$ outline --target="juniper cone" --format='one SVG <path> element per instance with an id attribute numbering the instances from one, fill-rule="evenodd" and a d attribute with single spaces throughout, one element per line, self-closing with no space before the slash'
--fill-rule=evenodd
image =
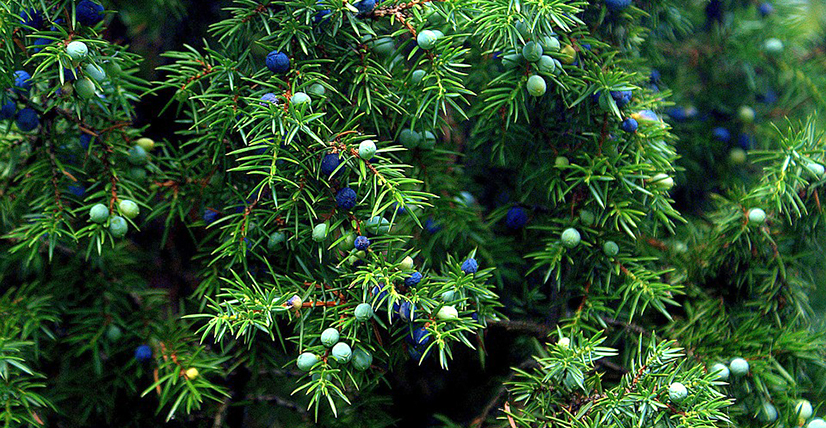
<path id="1" fill-rule="evenodd" d="M 0 417 L 8 427 L 42 427 L 484 427 L 825 428 L 823 236 L 826 194 L 824 0 L 786 1 L 571 0 L 502 2 L 483 0 L 414 1 L 248 0 L 204 1 L 16 0 L 0 2 L 0 353 Z"/>

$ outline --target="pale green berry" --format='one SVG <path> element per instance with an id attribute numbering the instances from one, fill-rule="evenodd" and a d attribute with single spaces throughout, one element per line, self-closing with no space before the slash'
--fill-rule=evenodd
<path id="1" fill-rule="evenodd" d="M 453 306 L 442 306 L 437 313 L 437 318 L 441 320 L 453 320 L 458 318 L 458 313 L 457 309 Z"/>
<path id="2" fill-rule="evenodd" d="M 533 75 L 528 78 L 526 86 L 529 94 L 535 97 L 539 97 L 545 94 L 547 89 L 547 86 L 544 78 L 538 75 Z"/>
<path id="3" fill-rule="evenodd" d="M 722 381 L 728 380 L 729 376 L 730 376 L 730 372 L 727 366 L 721 363 L 717 363 L 712 366 L 710 373 L 717 373 L 717 380 L 724 380 Z"/>
<path id="4" fill-rule="evenodd" d="M 423 80 L 426 75 L 426 74 L 425 70 L 418 69 L 414 71 L 413 72 L 411 76 L 411 80 L 413 84 L 418 84 Z"/>
<path id="5" fill-rule="evenodd" d="M 135 144 L 141 147 L 146 151 L 148 152 L 154 149 L 155 145 L 155 142 L 151 138 L 143 137 L 136 140 Z"/>
<path id="6" fill-rule="evenodd" d="M 338 248 L 342 251 L 348 251 L 354 249 L 355 236 L 352 232 L 348 232 L 340 242 L 339 240 Z"/>
<path id="7" fill-rule="evenodd" d="M 88 54 L 88 48 L 86 44 L 82 42 L 78 41 L 73 41 L 68 44 L 66 48 L 67 54 L 75 61 L 80 61 L 86 58 Z"/>
<path id="8" fill-rule="evenodd" d="M 138 145 L 134 145 L 128 152 L 128 160 L 131 164 L 136 165 L 142 165 L 148 163 L 148 154 L 146 150 L 142 147 Z"/>
<path id="9" fill-rule="evenodd" d="M 366 227 L 369 232 L 373 234 L 384 234 L 390 231 L 390 224 L 389 220 L 379 216 L 375 216 L 366 221 Z"/>
<path id="10" fill-rule="evenodd" d="M 750 368 L 748 363 L 745 359 L 741 358 L 734 358 L 729 364 L 730 372 L 735 376 L 739 377 L 744 376 L 748 373 Z"/>
<path id="11" fill-rule="evenodd" d="M 90 63 L 84 69 L 87 76 L 99 82 L 101 82 L 106 79 L 106 74 L 102 67 L 101 67 L 96 64 Z"/>
<path id="12" fill-rule="evenodd" d="M 354 310 L 354 315 L 357 320 L 363 322 L 369 320 L 373 316 L 374 312 L 371 305 L 368 303 L 360 303 Z"/>
<path id="13" fill-rule="evenodd" d="M 319 362 L 319 358 L 314 353 L 306 352 L 299 355 L 297 359 L 297 365 L 300 370 L 305 371 L 309 371 Z"/>
<path id="14" fill-rule="evenodd" d="M 594 224 L 596 220 L 596 217 L 591 211 L 587 210 L 582 210 L 579 215 L 580 219 L 584 225 L 589 226 L 595 225 Z"/>
<path id="15" fill-rule="evenodd" d="M 101 204 L 96 204 L 92 206 L 89 213 L 91 221 L 97 223 L 104 223 L 108 219 L 109 215 L 109 210 L 105 205 Z"/>
<path id="16" fill-rule="evenodd" d="M 405 147 L 409 149 L 414 148 L 418 146 L 421 140 L 421 135 L 417 132 L 413 130 L 405 128 L 407 129 L 403 129 L 399 135 L 399 142 Z"/>
<path id="17" fill-rule="evenodd" d="M 761 224 L 765 221 L 766 217 L 765 211 L 759 208 L 753 208 L 748 211 L 748 219 L 749 223 Z"/>
<path id="18" fill-rule="evenodd" d="M 378 39 L 372 43 L 372 48 L 375 53 L 382 56 L 388 56 L 392 55 L 395 51 L 395 46 L 392 38 L 388 37 L 383 37 Z"/>
<path id="19" fill-rule="evenodd" d="M 443 292 L 441 296 L 441 300 L 445 302 L 450 302 L 456 300 L 456 295 L 457 293 L 453 290 L 450 290 Z"/>
<path id="20" fill-rule="evenodd" d="M 826 428 L 826 423 L 823 419 L 819 418 L 816 418 L 812 420 L 807 424 L 807 428 Z"/>
<path id="21" fill-rule="evenodd" d="M 544 73 L 553 73 L 555 70 L 555 63 L 554 59 L 547 55 L 543 55 L 539 60 L 538 65 L 540 71 Z"/>
<path id="22" fill-rule="evenodd" d="M 729 158 L 730 162 L 734 165 L 741 165 L 745 163 L 747 159 L 747 155 L 746 151 L 741 148 L 737 147 L 730 150 L 729 154 Z"/>
<path id="23" fill-rule="evenodd" d="M 567 348 L 571 347 L 570 346 L 570 338 L 566 337 L 561 337 L 557 343 L 560 347 Z"/>
<path id="24" fill-rule="evenodd" d="M 570 163 L 567 157 L 563 156 L 558 156 L 555 158 L 554 165 L 557 167 L 564 167 L 570 165 Z"/>
<path id="25" fill-rule="evenodd" d="M 824 172 L 826 172 L 826 170 L 822 164 L 814 162 L 809 162 L 806 164 L 806 168 L 813 174 L 818 178 L 824 175 Z"/>
<path id="26" fill-rule="evenodd" d="M 577 57 L 577 53 L 573 46 L 569 45 L 565 45 L 560 51 L 560 60 L 561 62 L 569 65 L 574 63 Z"/>
<path id="27" fill-rule="evenodd" d="M 414 261 L 410 256 L 406 256 L 401 262 L 399 266 L 401 270 L 406 271 L 412 270 L 414 265 Z"/>
<path id="28" fill-rule="evenodd" d="M 580 244 L 581 238 L 580 233 L 576 229 L 572 228 L 567 228 L 569 229 L 564 230 L 561 236 L 561 241 L 563 245 L 567 248 L 573 248 Z"/>
<path id="29" fill-rule="evenodd" d="M 344 364 L 350 361 L 352 357 L 352 352 L 351 347 L 347 344 L 343 342 L 339 342 L 333 346 L 331 353 L 332 356 L 335 361 L 341 364 Z"/>
<path id="30" fill-rule="evenodd" d="M 813 408 L 811 404 L 808 400 L 802 399 L 797 402 L 795 406 L 795 413 L 798 418 L 806 420 L 810 418 L 813 414 Z"/>
<path id="31" fill-rule="evenodd" d="M 138 216 L 140 211 L 139 207 L 134 201 L 124 199 L 119 202 L 119 209 L 122 214 L 127 218 L 132 219 Z"/>
<path id="32" fill-rule="evenodd" d="M 326 88 L 321 84 L 317 83 L 315 83 L 308 88 L 307 92 L 312 95 L 314 95 L 320 97 L 324 96 L 326 92 Z"/>
<path id="33" fill-rule="evenodd" d="M 432 149 L 435 147 L 436 139 L 435 135 L 429 131 L 425 131 L 422 136 L 422 138 L 420 146 L 424 149 Z"/>
<path id="34" fill-rule="evenodd" d="M 615 257 L 618 253 L 619 252 L 619 248 L 617 244 L 613 241 L 606 241 L 603 246 L 603 250 L 604 254 L 610 257 Z"/>
<path id="35" fill-rule="evenodd" d="M 543 53 L 543 49 L 541 45 L 535 42 L 531 41 L 524 45 L 522 51 L 522 55 L 525 60 L 529 62 L 537 62 L 541 57 Z"/>
<path id="36" fill-rule="evenodd" d="M 121 238 L 127 234 L 128 228 L 128 224 L 126 220 L 122 217 L 118 216 L 113 216 L 110 220 L 109 226 L 109 230 L 112 235 L 117 238 Z"/>
<path id="37" fill-rule="evenodd" d="M 296 106 L 297 106 L 305 104 L 309 104 L 311 101 L 311 99 L 306 93 L 302 92 L 295 92 L 290 99 L 291 103 Z"/>
<path id="38" fill-rule="evenodd" d="M 267 246 L 268 250 L 273 251 L 277 250 L 282 246 L 286 239 L 286 235 L 282 232 L 275 232 L 270 235 L 268 239 Z"/>
<path id="39" fill-rule="evenodd" d="M 649 180 L 649 184 L 650 184 L 654 187 L 661 189 L 668 190 L 672 188 L 675 184 L 673 178 L 663 173 L 657 174 Z"/>
<path id="40" fill-rule="evenodd" d="M 320 223 L 313 228 L 312 235 L 312 239 L 317 242 L 322 242 L 326 238 L 328 227 L 326 223 Z"/>
<path id="41" fill-rule="evenodd" d="M 89 99 L 95 96 L 95 86 L 91 79 L 84 77 L 77 80 L 73 85 L 75 91 L 80 97 L 85 99 Z"/>
<path id="42" fill-rule="evenodd" d="M 505 68 L 510 69 L 515 68 L 520 65 L 523 58 L 520 54 L 507 54 L 502 56 L 502 63 Z"/>
<path id="43" fill-rule="evenodd" d="M 374 140 L 363 140 L 359 145 L 358 151 L 359 157 L 365 160 L 371 160 L 375 154 L 377 149 Z"/>
<path id="44" fill-rule="evenodd" d="M 763 403 L 759 417 L 762 422 L 766 423 L 770 423 L 776 421 L 778 417 L 778 413 L 776 407 L 770 403 L 766 402 L 767 403 Z"/>
<path id="45" fill-rule="evenodd" d="M 422 30 L 417 36 L 417 43 L 420 48 L 424 50 L 429 50 L 433 48 L 436 43 L 438 38 L 437 34 L 430 30 Z"/>
<path id="46" fill-rule="evenodd" d="M 367 370 L 372 364 L 373 358 L 371 354 L 365 350 L 358 348 L 353 351 L 352 360 L 352 365 L 356 370 L 361 371 Z"/>
<path id="47" fill-rule="evenodd" d="M 335 345 L 339 341 L 340 335 L 337 329 L 331 327 L 324 330 L 321 334 L 320 339 L 323 345 L 327 347 L 331 347 Z"/>
<path id="48" fill-rule="evenodd" d="M 540 44 L 542 47 L 544 52 L 550 53 L 551 52 L 558 52 L 561 48 L 559 41 L 556 37 L 547 36 L 543 36 L 540 40 Z"/>
<path id="49" fill-rule="evenodd" d="M 754 109 L 749 106 L 743 105 L 738 110 L 738 118 L 745 123 L 752 123 L 756 116 Z"/>
<path id="50" fill-rule="evenodd" d="M 770 38 L 765 41 L 763 46 L 765 51 L 771 54 L 777 54 L 783 51 L 784 45 L 782 41 L 776 38 Z"/>
<path id="51" fill-rule="evenodd" d="M 669 385 L 668 394 L 670 400 L 675 403 L 680 402 L 686 398 L 688 394 L 686 387 L 682 383 L 678 382 L 675 382 Z"/>

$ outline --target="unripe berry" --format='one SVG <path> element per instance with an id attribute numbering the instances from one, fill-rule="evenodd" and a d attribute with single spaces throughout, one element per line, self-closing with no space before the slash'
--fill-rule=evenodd
<path id="1" fill-rule="evenodd" d="M 734 165 L 741 165 L 745 163 L 747 159 L 747 155 L 746 151 L 741 148 L 737 147 L 730 150 L 729 154 L 729 158 L 730 162 Z"/>
<path id="2" fill-rule="evenodd" d="M 305 371 L 309 371 L 319 362 L 319 358 L 314 354 L 309 352 L 306 352 L 299 355 L 297 359 L 297 366 L 300 370 Z"/>
<path id="3" fill-rule="evenodd" d="M 659 173 L 650 179 L 648 181 L 650 185 L 656 188 L 667 190 L 671 189 L 674 185 L 674 179 L 667 175 L 663 173 Z"/>
<path id="4" fill-rule="evenodd" d="M 573 46 L 567 45 L 561 49 L 560 54 L 560 61 L 565 64 L 572 64 L 576 61 L 577 53 Z"/>
<path id="5" fill-rule="evenodd" d="M 570 346 L 570 339 L 567 337 L 561 337 L 557 343 L 560 347 L 567 348 L 571 347 Z"/>
<path id="6" fill-rule="evenodd" d="M 822 164 L 814 162 L 807 162 L 806 164 L 806 168 L 813 174 L 817 177 L 819 178 L 823 176 L 826 171 L 826 169 Z"/>
<path id="7" fill-rule="evenodd" d="M 453 306 L 442 306 L 437 313 L 437 318 L 441 320 L 453 320 L 458 318 L 458 313 L 457 309 Z"/>
<path id="8" fill-rule="evenodd" d="M 613 241 L 606 241 L 603 246 L 603 250 L 604 254 L 610 257 L 615 257 L 618 253 L 619 252 L 619 248 L 617 244 Z"/>
<path id="9" fill-rule="evenodd" d="M 417 36 L 417 43 L 420 48 L 424 50 L 428 50 L 432 49 L 435 45 L 437 41 L 438 37 L 433 31 L 429 30 L 422 30 Z"/>
<path id="10" fill-rule="evenodd" d="M 407 271 L 412 270 L 414 265 L 414 261 L 410 256 L 406 256 L 401 262 L 399 266 L 400 270 Z"/>
<path id="11" fill-rule="evenodd" d="M 352 357 L 352 352 L 351 347 L 347 344 L 343 342 L 340 342 L 333 346 L 331 353 L 333 359 L 340 364 L 344 364 L 350 361 Z"/>
<path id="12" fill-rule="evenodd" d="M 315 83 L 308 88 L 307 92 L 312 95 L 319 97 L 323 97 L 326 93 L 326 89 L 323 85 L 319 83 Z"/>
<path id="13" fill-rule="evenodd" d="M 772 54 L 778 54 L 782 52 L 784 48 L 784 45 L 782 41 L 776 38 L 771 38 L 766 40 L 765 41 L 763 47 L 766 52 Z"/>
<path id="14" fill-rule="evenodd" d="M 544 73 L 553 73 L 556 67 L 555 62 L 550 56 L 544 55 L 539 59 L 538 66 L 539 70 Z"/>
<path id="15" fill-rule="evenodd" d="M 127 234 L 128 228 L 128 224 L 126 220 L 122 217 L 118 216 L 113 216 L 110 220 L 109 226 L 109 230 L 112 235 L 116 238 L 121 238 Z"/>
<path id="16" fill-rule="evenodd" d="M 581 235 L 576 229 L 572 228 L 567 228 L 569 229 L 564 230 L 561 236 L 561 242 L 565 247 L 570 249 L 575 247 L 580 244 L 581 239 Z"/>
<path id="17" fill-rule="evenodd" d="M 388 233 L 390 229 L 390 222 L 385 218 L 379 216 L 375 216 L 366 221 L 366 227 L 369 232 L 375 235 Z"/>
<path id="18" fill-rule="evenodd" d="M 539 97 L 545 94 L 547 87 L 545 80 L 541 76 L 537 75 L 533 75 L 528 78 L 526 86 L 529 94 L 535 97 Z"/>
<path id="19" fill-rule="evenodd" d="M 399 135 L 399 142 L 405 147 L 409 149 L 414 148 L 418 146 L 421 140 L 421 135 L 417 132 L 413 130 L 407 128 L 403 129 Z"/>
<path id="20" fill-rule="evenodd" d="M 374 313 L 372 308 L 369 303 L 360 303 L 354 310 L 354 315 L 357 320 L 363 322 L 368 320 L 372 317 Z"/>
<path id="21" fill-rule="evenodd" d="M 86 77 L 84 77 L 77 80 L 73 85 L 75 91 L 81 98 L 86 99 L 90 99 L 94 97 L 96 88 L 92 80 Z"/>
<path id="22" fill-rule="evenodd" d="M 76 62 L 85 59 L 88 54 L 88 48 L 86 44 L 82 42 L 78 41 L 74 41 L 67 44 L 66 51 L 70 58 Z"/>
<path id="23" fill-rule="evenodd" d="M 102 67 L 96 64 L 90 63 L 84 69 L 87 76 L 99 82 L 101 82 L 106 79 L 106 74 Z"/>
<path id="24" fill-rule="evenodd" d="M 146 151 L 148 152 L 154 149 L 155 144 L 154 140 L 151 139 L 146 137 L 142 137 L 135 141 L 136 144 L 141 147 Z"/>
<path id="25" fill-rule="evenodd" d="M 124 199 L 119 202 L 119 209 L 122 214 L 127 218 L 132 219 L 138 216 L 140 211 L 138 206 L 134 201 Z"/>
<path id="26" fill-rule="evenodd" d="M 352 365 L 356 370 L 361 371 L 367 370 L 372 364 L 373 358 L 371 354 L 365 350 L 358 348 L 353 352 L 352 359 Z"/>
<path id="27" fill-rule="evenodd" d="M 417 69 L 418 70 L 414 70 L 411 76 L 411 82 L 414 84 L 418 84 L 423 80 L 426 75 L 426 74 L 425 70 Z"/>
<path id="28" fill-rule="evenodd" d="M 537 62 L 541 57 L 543 53 L 543 47 L 539 44 L 535 42 L 531 41 L 526 43 L 522 50 L 522 54 L 523 58 L 529 62 Z"/>
<path id="29" fill-rule="evenodd" d="M 766 213 L 762 209 L 758 208 L 753 208 L 748 211 L 748 219 L 749 223 L 757 224 L 761 224 L 765 221 L 766 217 Z"/>
<path id="30" fill-rule="evenodd" d="M 741 377 L 746 375 L 749 371 L 749 363 L 745 359 L 741 358 L 734 358 L 729 364 L 730 372 L 735 376 Z"/>
<path id="31" fill-rule="evenodd" d="M 766 423 L 770 423 L 776 421 L 778 417 L 778 413 L 776 408 L 771 403 L 765 402 L 767 403 L 763 403 L 759 416 L 760 420 Z"/>
<path id="32" fill-rule="evenodd" d="M 557 168 L 566 166 L 570 165 L 570 162 L 567 157 L 563 156 L 557 156 L 555 159 L 554 164 Z"/>
<path id="33" fill-rule="evenodd" d="M 373 140 L 363 140 L 359 145 L 358 151 L 359 157 L 363 159 L 368 161 L 372 159 L 376 152 L 376 146 Z"/>
<path id="34" fill-rule="evenodd" d="M 560 45 L 559 41 L 556 37 L 548 36 L 543 36 L 539 41 L 544 53 L 557 52 L 560 50 Z"/>
<path id="35" fill-rule="evenodd" d="M 302 92 L 295 92 L 290 99 L 291 103 L 296 106 L 302 105 L 303 104 L 307 104 L 311 103 L 311 99 L 306 93 Z"/>
<path id="36" fill-rule="evenodd" d="M 148 153 L 141 146 L 135 145 L 128 152 L 128 160 L 131 164 L 136 165 L 145 165 L 148 161 Z"/>
<path id="37" fill-rule="evenodd" d="M 197 368 L 191 367 L 185 371 L 185 375 L 188 380 L 192 380 L 196 379 L 199 375 L 199 372 Z"/>
<path id="38" fill-rule="evenodd" d="M 89 213 L 91 221 L 97 223 L 104 223 L 108 219 L 109 215 L 109 210 L 105 205 L 101 204 L 97 204 L 92 206 Z"/>
<path id="39" fill-rule="evenodd" d="M 371 43 L 372 50 L 377 54 L 383 56 L 388 56 L 392 55 L 395 51 L 395 46 L 392 38 L 388 37 L 383 37 L 378 39 Z"/>
<path id="40" fill-rule="evenodd" d="M 269 236 L 268 240 L 267 247 L 269 251 L 274 251 L 280 248 L 287 238 L 283 232 L 274 232 Z"/>
<path id="41" fill-rule="evenodd" d="M 432 149 L 435 147 L 436 139 L 435 135 L 430 131 L 424 131 L 420 144 L 420 147 L 424 149 Z"/>
<path id="42" fill-rule="evenodd" d="M 729 379 L 730 373 L 729 368 L 725 365 L 721 363 L 717 363 L 712 366 L 710 373 L 717 373 L 717 379 L 724 381 Z"/>
<path id="43" fill-rule="evenodd" d="M 823 419 L 819 418 L 816 418 L 812 420 L 807 424 L 807 428 L 826 428 L 826 423 Z"/>
<path id="44" fill-rule="evenodd" d="M 340 338 L 340 334 L 338 330 L 332 327 L 324 330 L 321 334 L 320 339 L 323 345 L 329 348 L 333 346 L 338 342 Z"/>
<path id="45" fill-rule="evenodd" d="M 678 382 L 674 382 L 669 386 L 668 393 L 669 399 L 673 402 L 677 403 L 683 400 L 687 397 L 688 393 L 687 389 L 682 383 Z"/>
<path id="46" fill-rule="evenodd" d="M 741 106 L 738 110 L 738 118 L 745 123 L 752 123 L 756 116 L 754 109 L 749 106 Z"/>
<path id="47" fill-rule="evenodd" d="M 797 418 L 806 420 L 810 418 L 813 414 L 813 408 L 811 404 L 808 400 L 802 399 L 797 402 L 795 406 L 795 413 Z"/>
<path id="48" fill-rule="evenodd" d="M 512 54 L 502 55 L 502 63 L 505 68 L 510 69 L 515 68 L 521 64 L 524 59 L 520 54 L 510 53 Z"/>
<path id="49" fill-rule="evenodd" d="M 316 242 L 322 242 L 326 238 L 328 226 L 324 223 L 320 223 L 313 228 L 312 235 L 312 239 Z"/>

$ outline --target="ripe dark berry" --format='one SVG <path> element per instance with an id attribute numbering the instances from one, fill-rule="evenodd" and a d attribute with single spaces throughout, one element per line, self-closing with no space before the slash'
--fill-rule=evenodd
<path id="1" fill-rule="evenodd" d="M 609 10 L 614 11 L 620 11 L 626 8 L 631 5 L 631 0 L 605 0 L 605 4 Z"/>
<path id="2" fill-rule="evenodd" d="M 322 175 L 327 176 L 333 173 L 340 164 L 340 159 L 338 154 L 331 153 L 324 156 L 321 162 L 321 166 L 320 168 Z"/>
<path id="3" fill-rule="evenodd" d="M 467 274 L 473 274 L 477 272 L 478 270 L 478 265 L 477 261 L 473 258 L 469 258 L 462 263 L 461 268 L 462 271 Z"/>
<path id="4" fill-rule="evenodd" d="M 376 0 L 361 0 L 354 4 L 359 11 L 358 15 L 366 15 L 373 11 L 376 5 Z"/>
<path id="5" fill-rule="evenodd" d="M 358 236 L 355 240 L 354 242 L 354 246 L 356 250 L 363 251 L 367 250 L 370 245 L 370 240 L 365 236 Z"/>
<path id="6" fill-rule="evenodd" d="M 0 107 L 0 120 L 7 120 L 13 118 L 15 114 L 16 110 L 16 105 L 13 101 L 9 101 L 2 104 L 2 107 Z"/>
<path id="7" fill-rule="evenodd" d="M 23 10 L 19 15 L 23 24 L 32 28 L 39 29 L 43 27 L 44 21 L 43 16 L 41 12 L 33 8 L 27 10 Z"/>
<path id="8" fill-rule="evenodd" d="M 20 130 L 24 132 L 28 132 L 36 129 L 39 125 L 39 120 L 38 115 L 33 109 L 29 108 L 25 108 L 18 112 L 16 120 L 17 125 Z"/>
<path id="9" fill-rule="evenodd" d="M 427 329 L 422 327 L 413 330 L 408 340 L 415 346 L 419 348 L 423 348 L 429 344 L 430 340 L 430 335 Z"/>
<path id="10" fill-rule="evenodd" d="M 103 20 L 104 16 L 103 12 L 105 8 L 99 4 L 89 0 L 82 0 L 77 4 L 76 13 L 77 21 L 86 26 L 93 26 Z"/>
<path id="11" fill-rule="evenodd" d="M 210 224 L 217 220 L 220 216 L 219 212 L 211 208 L 206 208 L 202 217 L 204 221 L 206 224 Z"/>
<path id="12" fill-rule="evenodd" d="M 528 217 L 525 211 L 522 207 L 512 207 L 508 212 L 506 216 L 506 226 L 511 229 L 520 229 L 525 226 L 528 220 Z"/>
<path id="13" fill-rule="evenodd" d="M 713 135 L 715 139 L 721 142 L 727 142 L 729 141 L 731 137 L 730 133 L 726 128 L 720 127 L 715 127 L 712 132 Z"/>
<path id="14" fill-rule="evenodd" d="M 398 312 L 400 318 L 404 321 L 410 322 L 415 321 L 416 317 L 416 305 L 408 301 L 404 301 L 404 302 L 400 304 Z"/>
<path id="15" fill-rule="evenodd" d="M 638 124 L 636 120 L 632 118 L 627 118 L 622 122 L 621 126 L 622 130 L 628 133 L 636 133 L 636 132 L 638 128 Z"/>
<path id="16" fill-rule="evenodd" d="M 14 72 L 15 77 L 14 82 L 14 86 L 15 92 L 22 93 L 27 93 L 31 88 L 31 75 L 27 72 L 23 70 L 19 70 Z"/>
<path id="17" fill-rule="evenodd" d="M 144 362 L 149 360 L 152 356 L 152 350 L 150 346 L 145 344 L 139 346 L 135 349 L 134 356 L 135 360 L 139 362 Z"/>
<path id="18" fill-rule="evenodd" d="M 774 12 L 774 8 L 771 3 L 767 2 L 763 2 L 765 3 L 761 3 L 758 7 L 758 10 L 761 16 L 764 17 L 770 15 Z"/>
<path id="19" fill-rule="evenodd" d="M 277 51 L 271 51 L 266 58 L 266 65 L 268 69 L 272 72 L 276 74 L 283 74 L 287 72 L 290 68 L 290 61 L 289 57 L 285 54 L 281 52 Z"/>
<path id="20" fill-rule="evenodd" d="M 414 272 L 411 276 L 407 277 L 404 281 L 405 286 L 409 287 L 413 287 L 419 284 L 423 277 L 423 275 L 419 272 Z"/>
<path id="21" fill-rule="evenodd" d="M 612 97 L 615 101 L 618 107 L 621 108 L 625 106 L 626 104 L 630 102 L 633 95 L 632 91 L 628 90 L 624 90 L 622 91 L 611 91 L 610 93 Z"/>
<path id="22" fill-rule="evenodd" d="M 275 105 L 279 104 L 279 100 L 275 94 L 273 93 L 267 93 L 260 97 L 261 102 L 258 104 L 264 107 L 268 107 L 271 103 Z"/>
<path id="23" fill-rule="evenodd" d="M 340 190 L 339 190 L 336 196 L 336 203 L 339 208 L 343 209 L 348 211 L 353 209 L 356 205 L 357 199 L 357 195 L 355 191 L 348 187 L 346 187 Z"/>

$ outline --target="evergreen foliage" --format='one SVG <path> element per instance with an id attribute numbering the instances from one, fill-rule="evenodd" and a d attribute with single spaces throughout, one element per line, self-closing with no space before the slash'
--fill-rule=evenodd
<path id="1" fill-rule="evenodd" d="M 196 42 L 165 51 L 156 78 L 149 78 L 141 54 L 109 33 L 148 6 L 185 22 L 184 2 L 161 0 L 130 5 L 86 0 L 12 0 L 0 4 L 0 353 L 0 419 L 5 426 L 176 425 L 186 426 L 331 425 L 363 426 L 646 427 L 804 426 L 821 428 L 825 342 L 813 292 L 825 279 L 819 267 L 826 155 L 817 108 L 823 107 L 822 23 L 826 8 L 818 2 L 508 0 L 237 0 L 220 2 L 223 10 Z M 402 418 L 388 403 L 407 372 L 428 382 L 472 366 L 488 367 L 492 354 L 507 355 L 507 374 L 486 373 L 487 383 L 467 413 Z M 163 107 L 144 119 L 136 108 L 157 99 Z M 172 116 L 175 132 L 155 132 Z"/>

